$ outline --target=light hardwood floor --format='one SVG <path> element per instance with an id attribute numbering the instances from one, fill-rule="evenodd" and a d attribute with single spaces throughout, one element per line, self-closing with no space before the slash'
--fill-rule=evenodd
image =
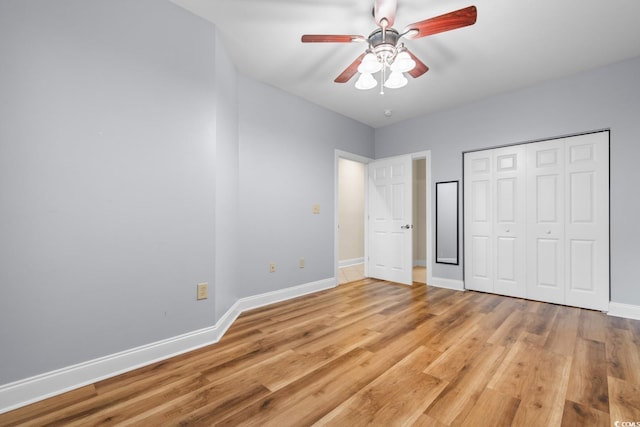
<path id="1" fill-rule="evenodd" d="M 421 285 L 405 286 L 366 278 L 329 290 L 248 312 L 239 317 L 219 343 L 1 415 L 0 425 L 146 425 L 258 425 L 291 426 L 318 425 L 353 426 L 364 425 L 467 426 L 611 426 L 616 421 L 640 421 L 640 321 L 612 317 L 593 311 L 474 292 L 458 292 Z"/>

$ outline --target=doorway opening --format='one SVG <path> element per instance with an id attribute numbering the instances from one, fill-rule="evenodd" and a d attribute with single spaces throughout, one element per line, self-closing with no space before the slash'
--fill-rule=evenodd
<path id="1" fill-rule="evenodd" d="M 335 174 L 336 178 L 335 185 L 335 276 L 338 284 L 354 281 L 369 277 L 368 265 L 370 232 L 367 215 L 369 207 L 368 192 L 369 187 L 368 166 L 372 159 L 341 151 L 336 149 Z M 413 282 L 427 285 L 431 279 L 432 229 L 431 212 L 431 193 L 430 150 L 411 154 L 412 180 L 412 206 L 413 240 L 410 258 L 413 269 Z"/>
<path id="2" fill-rule="evenodd" d="M 366 212 L 365 208 L 366 192 L 366 164 L 355 160 L 338 157 L 338 188 L 337 205 L 338 219 L 337 224 L 338 248 L 337 252 L 338 260 L 338 283 L 341 284 L 365 278 L 365 220 Z"/>

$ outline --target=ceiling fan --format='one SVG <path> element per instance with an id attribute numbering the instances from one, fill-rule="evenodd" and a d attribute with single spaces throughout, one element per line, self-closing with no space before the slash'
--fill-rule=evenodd
<path id="1" fill-rule="evenodd" d="M 471 6 L 411 24 L 407 26 L 400 32 L 392 27 L 394 23 L 397 6 L 397 0 L 375 0 L 373 15 L 378 28 L 367 37 L 360 35 L 342 35 L 304 34 L 300 40 L 304 43 L 338 43 L 367 42 L 368 46 L 365 52 L 358 56 L 334 81 L 338 83 L 346 83 L 359 71 L 361 75 L 356 83 L 356 89 L 370 89 L 378 85 L 373 73 L 382 72 L 380 83 L 381 94 L 385 93 L 383 88 L 398 88 L 407 85 L 406 73 L 416 78 L 427 72 L 429 68 L 406 48 L 401 39 L 415 39 L 475 24 L 477 17 L 477 10 L 475 6 Z M 387 68 L 392 72 L 386 78 Z"/>

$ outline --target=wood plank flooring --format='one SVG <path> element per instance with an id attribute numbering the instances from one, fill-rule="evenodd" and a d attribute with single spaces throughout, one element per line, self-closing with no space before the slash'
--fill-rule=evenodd
<path id="1" fill-rule="evenodd" d="M 329 290 L 248 312 L 239 317 L 219 343 L 0 415 L 1 426 L 173 425 L 358 426 L 370 425 L 437 426 L 612 426 L 615 421 L 640 422 L 640 321 L 617 318 L 593 311 L 474 292 L 458 292 L 415 284 L 411 287 L 366 278 Z"/>

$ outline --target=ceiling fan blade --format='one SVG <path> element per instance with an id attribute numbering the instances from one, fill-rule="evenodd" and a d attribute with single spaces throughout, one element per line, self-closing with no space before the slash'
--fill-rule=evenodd
<path id="1" fill-rule="evenodd" d="M 337 83 L 345 83 L 349 81 L 358 71 L 358 67 L 362 61 L 366 53 L 363 53 L 340 74 L 334 81 Z"/>
<path id="2" fill-rule="evenodd" d="M 302 36 L 301 41 L 304 43 L 323 43 L 327 42 L 332 43 L 347 43 L 359 41 L 366 41 L 365 37 L 360 35 L 323 35 L 319 34 L 315 35 L 306 34 Z"/>
<path id="3" fill-rule="evenodd" d="M 381 21 L 384 19 L 387 20 L 386 27 L 392 27 L 394 23 L 397 6 L 397 0 L 376 0 L 374 7 L 374 17 L 377 25 L 382 27 Z"/>
<path id="4" fill-rule="evenodd" d="M 415 56 L 411 51 L 407 50 L 407 52 L 416 64 L 416 65 L 413 69 L 408 72 L 413 78 L 416 78 L 424 74 L 429 70 L 428 66 Z"/>
<path id="5" fill-rule="evenodd" d="M 423 37 L 451 30 L 475 24 L 477 17 L 477 10 L 475 6 L 470 6 L 465 8 L 435 17 L 412 24 L 406 27 L 404 32 L 417 30 L 417 33 L 413 34 L 410 33 L 406 35 L 407 38 L 414 39 Z"/>

